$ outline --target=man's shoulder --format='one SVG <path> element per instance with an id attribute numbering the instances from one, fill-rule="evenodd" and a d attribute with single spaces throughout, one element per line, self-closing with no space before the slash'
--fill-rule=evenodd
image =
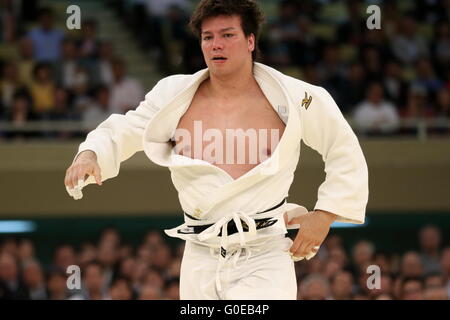
<path id="1" fill-rule="evenodd" d="M 181 92 L 190 86 L 194 81 L 200 77 L 200 74 L 205 70 L 201 70 L 194 74 L 178 74 L 172 75 L 165 77 L 158 81 L 151 91 L 146 94 L 151 96 L 161 98 L 165 100 L 173 98 Z"/>
<path id="2" fill-rule="evenodd" d="M 307 97 L 313 96 L 317 100 L 322 100 L 322 98 L 327 98 L 331 97 L 326 89 L 320 86 L 315 85 L 286 74 L 276 69 L 262 64 L 258 64 L 273 76 L 279 79 L 284 86 L 291 95 L 296 100 L 305 98 L 305 93 Z"/>

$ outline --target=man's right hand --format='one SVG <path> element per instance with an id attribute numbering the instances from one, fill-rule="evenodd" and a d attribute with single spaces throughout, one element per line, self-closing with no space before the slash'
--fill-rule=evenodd
<path id="1" fill-rule="evenodd" d="M 84 183 L 88 176 L 94 176 L 95 179 L 98 185 L 102 185 L 101 172 L 100 168 L 97 161 L 97 157 L 95 153 L 90 150 L 86 150 L 79 154 L 77 158 L 67 170 L 66 173 L 64 183 L 66 187 L 67 192 L 76 200 L 81 199 L 83 195 L 81 191 L 84 186 Z"/>

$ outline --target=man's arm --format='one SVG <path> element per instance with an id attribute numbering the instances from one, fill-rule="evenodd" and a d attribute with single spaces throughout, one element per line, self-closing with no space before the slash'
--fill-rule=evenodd
<path id="1" fill-rule="evenodd" d="M 300 224 L 300 229 L 290 250 L 295 260 L 308 259 L 313 257 L 328 234 L 331 224 L 335 221 L 340 221 L 356 223 L 363 223 L 365 218 L 365 210 L 368 198 L 368 172 L 365 160 L 357 138 L 332 98 L 325 89 L 319 88 L 314 96 L 313 101 L 307 109 L 302 107 L 300 117 L 301 115 L 302 138 L 306 144 L 321 154 L 325 164 L 326 179 L 318 189 L 318 198 L 314 211 L 305 214 L 291 220 L 287 224 Z"/>
<path id="2" fill-rule="evenodd" d="M 81 188 L 86 185 L 97 182 L 100 185 L 102 181 L 112 178 L 118 175 L 121 163 L 129 158 L 137 152 L 143 150 L 142 138 L 145 127 L 152 117 L 158 112 L 159 108 L 154 105 L 153 98 L 158 84 L 145 96 L 145 100 L 141 102 L 135 110 L 128 111 L 125 115 L 114 114 L 109 117 L 94 130 L 89 133 L 85 141 L 80 146 L 72 164 L 66 172 L 64 183 L 70 195 L 76 199 L 81 197 Z M 76 188 L 80 189 L 80 193 L 76 196 L 68 190 Z"/>
<path id="3" fill-rule="evenodd" d="M 318 192 L 318 199 L 314 210 L 323 210 L 337 215 L 337 221 L 355 223 L 364 223 L 365 217 L 365 211 L 368 199 L 368 171 L 366 162 L 358 140 L 356 136 L 331 96 L 325 89 L 319 87 L 319 92 L 315 94 L 313 101 L 308 109 L 302 108 L 301 113 L 302 138 L 306 145 L 320 153 L 325 164 L 326 179 L 320 186 Z"/>

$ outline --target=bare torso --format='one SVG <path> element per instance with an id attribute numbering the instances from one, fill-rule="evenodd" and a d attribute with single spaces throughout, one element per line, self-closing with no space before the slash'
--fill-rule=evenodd
<path id="1" fill-rule="evenodd" d="M 276 147 L 286 127 L 257 84 L 253 85 L 251 90 L 247 91 L 244 95 L 222 99 L 213 98 L 210 93 L 208 79 L 200 85 L 189 107 L 178 123 L 177 132 L 183 129 L 190 133 L 190 140 L 178 137 L 173 143 L 177 154 L 207 161 L 227 172 L 233 179 L 237 179 L 266 159 Z M 203 134 L 211 129 L 216 129 L 215 133 L 220 132 L 223 138 L 223 144 L 216 145 L 216 150 L 212 153 L 215 157 L 221 153 L 223 161 L 217 161 L 218 158 L 205 157 L 205 152 L 215 139 L 207 140 L 198 135 L 194 129 L 195 124 L 198 128 L 200 122 Z M 227 129 L 241 129 L 245 131 L 255 133 L 242 140 L 235 136 L 227 139 Z M 195 146 L 194 139 L 202 139 L 198 144 L 202 148 L 200 153 L 194 151 Z M 245 153 L 245 158 L 239 158 L 238 147 Z M 256 161 L 254 156 L 255 150 L 251 143 L 258 146 Z M 230 142 L 234 143 L 234 152 L 231 153 Z M 251 139 L 256 136 L 257 142 Z"/>

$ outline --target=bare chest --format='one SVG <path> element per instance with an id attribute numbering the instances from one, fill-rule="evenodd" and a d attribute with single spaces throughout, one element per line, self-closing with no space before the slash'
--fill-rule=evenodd
<path id="1" fill-rule="evenodd" d="M 285 129 L 285 125 L 263 94 L 239 99 L 231 99 L 227 101 L 215 101 L 201 95 L 196 95 L 187 110 L 178 123 L 173 142 L 175 153 L 191 158 L 204 160 L 224 170 L 235 179 L 244 174 L 268 158 L 276 147 Z"/>

